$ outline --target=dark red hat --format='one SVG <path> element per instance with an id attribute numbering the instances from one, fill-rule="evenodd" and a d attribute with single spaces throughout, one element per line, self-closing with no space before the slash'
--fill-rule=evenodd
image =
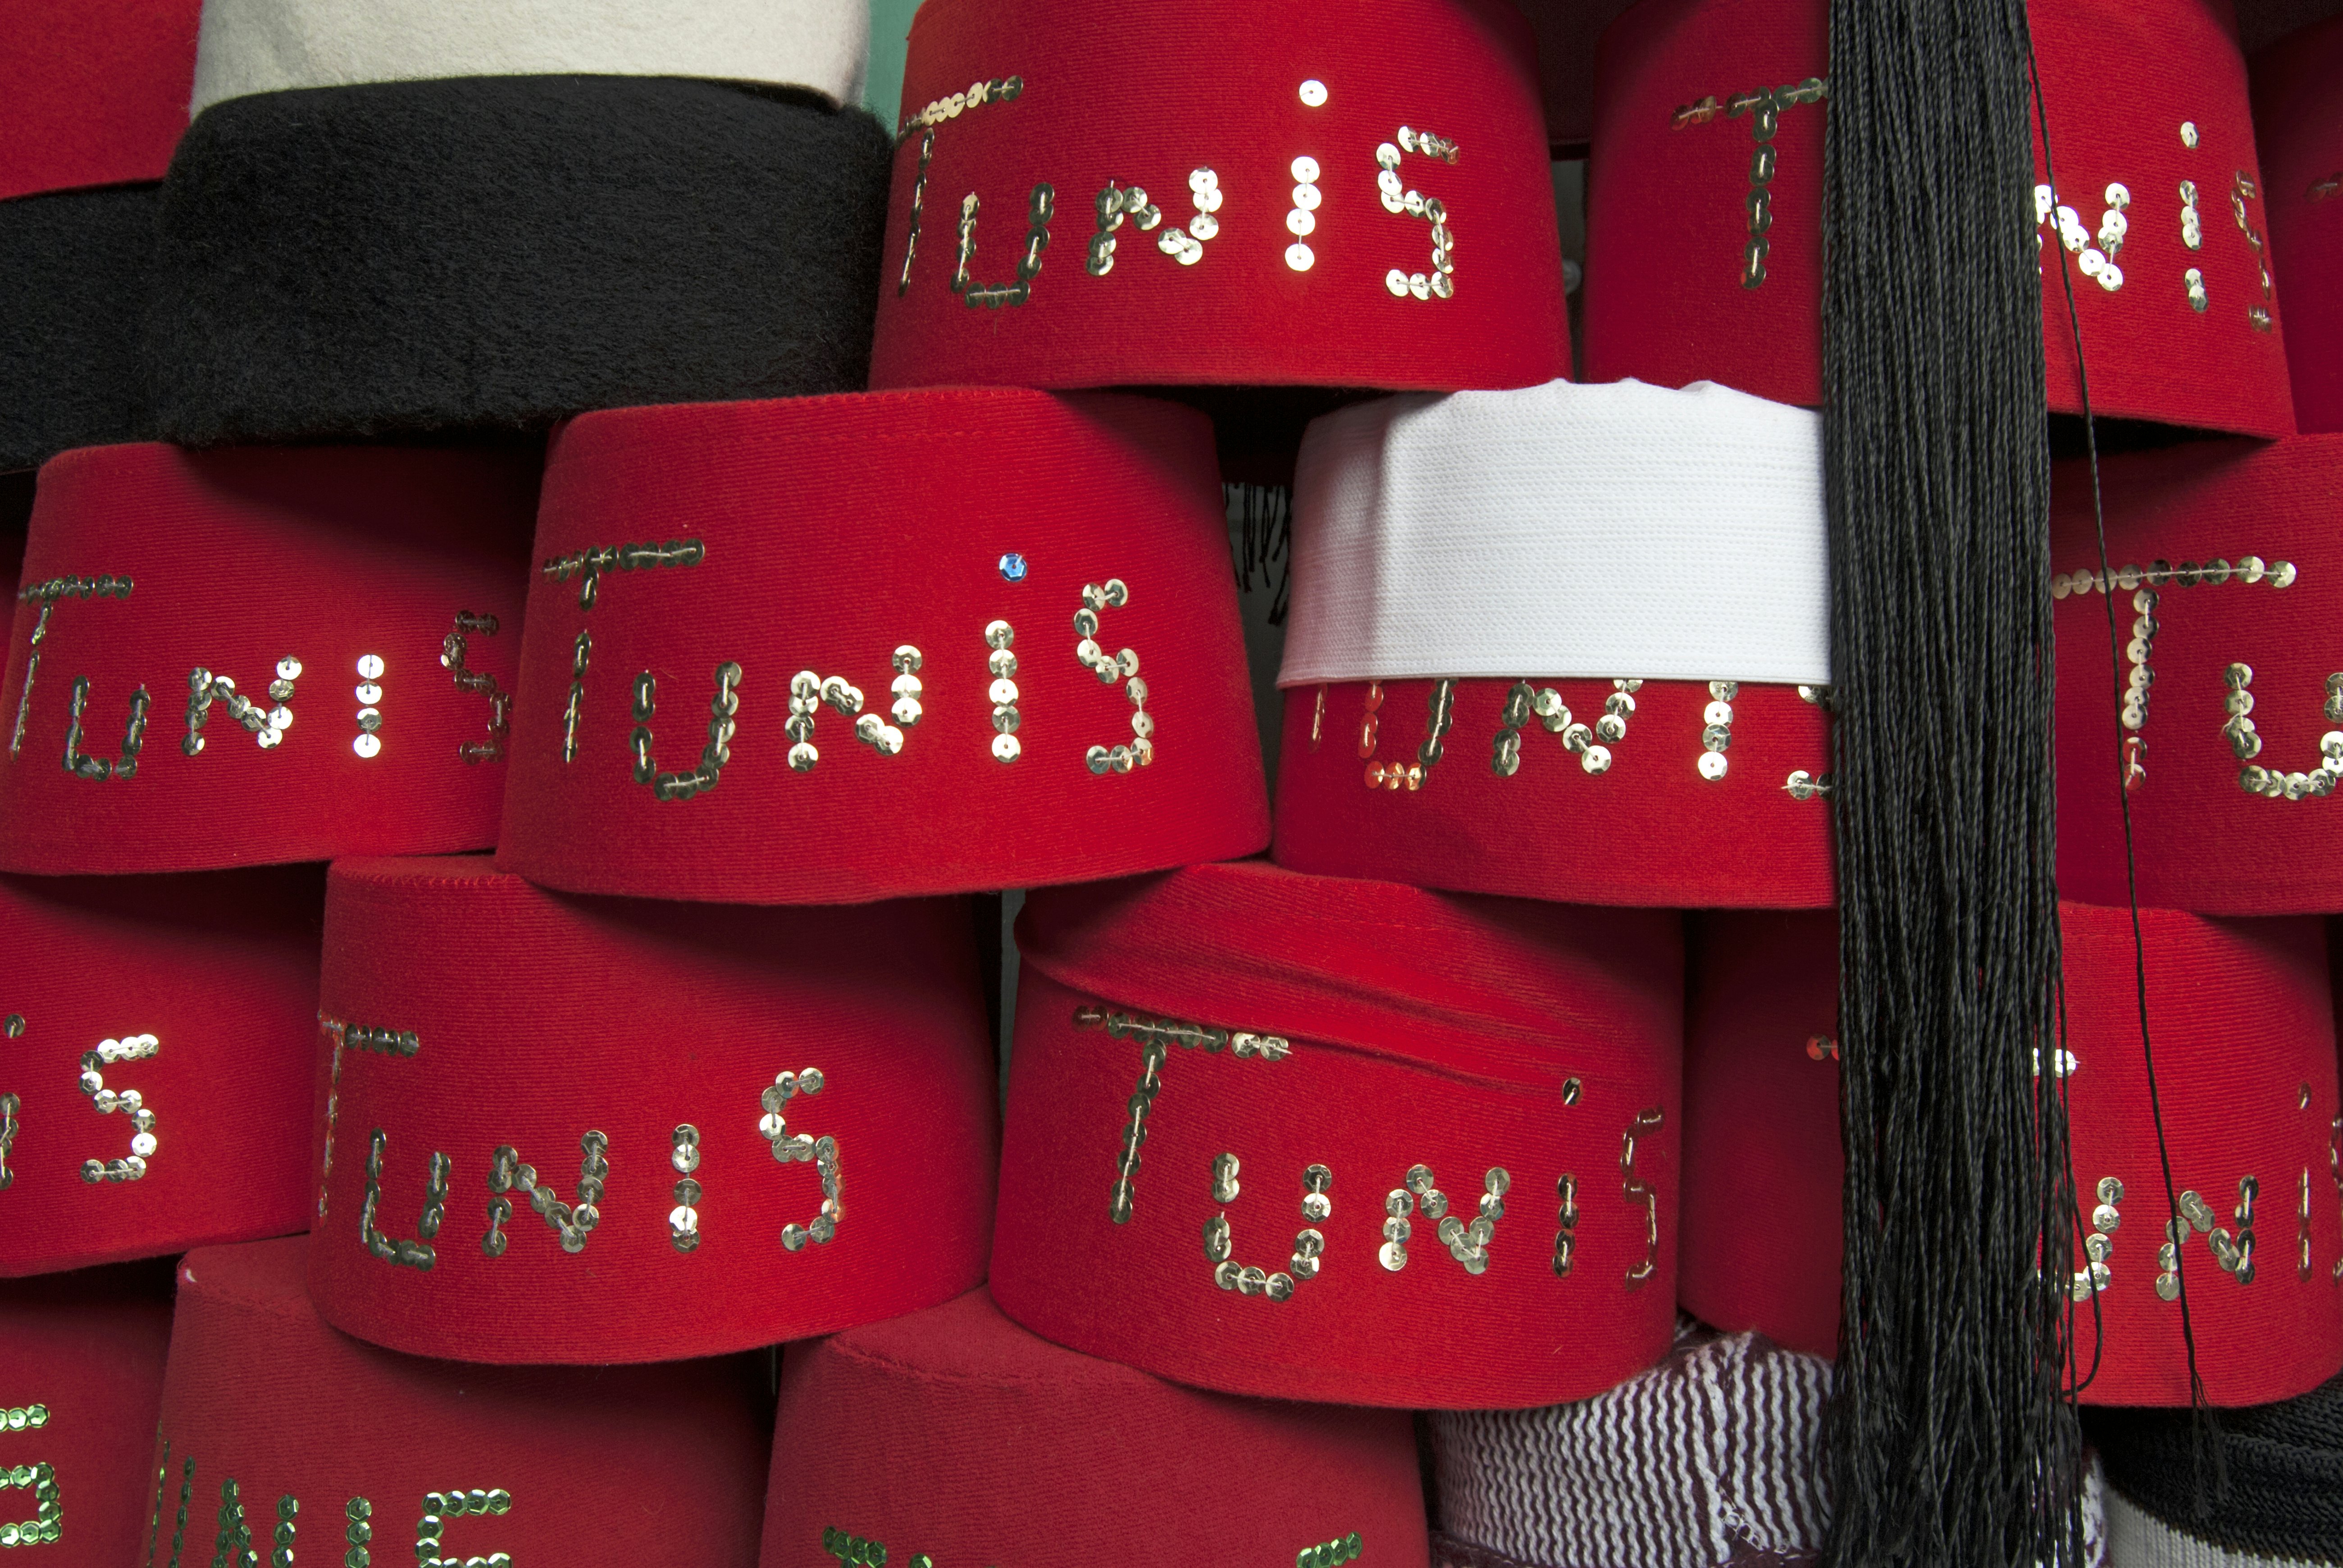
<path id="1" fill-rule="evenodd" d="M 311 1056 L 321 896 L 317 868 L 297 867 L 187 876 L 110 879 L 0 878 L 0 951 L 8 960 L 0 1015 L 0 1275 L 36 1273 L 178 1251 L 196 1244 L 276 1236 L 306 1228 Z"/>
<path id="2" fill-rule="evenodd" d="M 162 1408 L 152 1512 L 155 1563 L 316 1563 L 389 1568 L 412 1555 L 419 1565 L 563 1563 L 588 1567 L 662 1562 L 748 1568 L 754 1563 L 767 1443 L 750 1391 L 750 1368 L 719 1359 L 653 1368 L 482 1368 L 404 1356 L 345 1337 L 320 1321 L 302 1286 L 308 1237 L 193 1251 L 183 1260 Z"/>
<path id="3" fill-rule="evenodd" d="M 1568 373 L 1570 356 L 1548 156 L 1530 28 L 1503 0 L 1422 0 L 1398 14 L 1363 0 L 1282 0 L 1199 9 L 1134 0 L 930 0 L 911 24 L 871 374 L 873 387 L 980 383 L 1065 387 L 1202 383 L 1451 388 L 1532 385 Z"/>
<path id="4" fill-rule="evenodd" d="M 1429 893 L 1393 884 L 1313 878 L 1249 861 L 1031 896 L 1018 929 L 1022 960 L 991 1277 L 992 1292 L 1011 1317 L 1057 1342 L 1198 1385 L 1237 1392 L 1363 1404 L 1447 1407 L 1538 1405 L 1597 1393 L 1663 1356 L 1672 1327 L 1681 950 L 1677 917 Z M 1394 1348 L 1471 1344 L 1465 1356 Z"/>
<path id="5" fill-rule="evenodd" d="M 367 853 L 417 853 L 484 848 L 494 842 L 537 463 L 534 455 L 378 447 L 239 449 L 201 454 L 146 444 L 75 450 L 42 468 L 0 700 L 10 739 L 0 767 L 0 869 L 49 873 L 182 870 Z"/>
<path id="6" fill-rule="evenodd" d="M 143 1535 L 149 1481 L 143 1456 L 161 1396 L 172 1317 L 167 1265 L 146 1265 L 54 1275 L 0 1286 L 0 1547 L 49 1545 L 63 1551 L 32 1559 L 101 1564 L 135 1563 Z"/>
<path id="7" fill-rule="evenodd" d="M 2274 443 L 2203 443 L 2101 459 L 2109 585 L 2101 573 L 2087 465 L 2063 463 L 2055 471 L 2051 589 L 2056 599 L 2059 889 L 2074 899 L 2118 905 L 2128 900 L 2119 778 L 2127 790 L 2141 902 L 2205 913 L 2248 915 L 2343 910 L 2343 799 L 2329 795 L 2343 774 L 2343 666 L 2332 632 L 2343 607 L 2343 546 L 2336 530 L 2337 499 L 2343 492 L 2343 436 L 2314 436 Z M 2109 648 L 2110 585 L 2118 649 Z"/>
<path id="8" fill-rule="evenodd" d="M 1582 157 L 1593 132 L 1597 43 L 1604 29 L 1619 14 L 1628 8 L 1631 0 L 1514 0 L 1536 30 L 1544 121 L 1555 157 Z"/>
<path id="9" fill-rule="evenodd" d="M 2288 350 L 2298 427 L 2304 431 L 2343 431 L 2343 95 L 2334 86 L 2343 69 L 2343 16 L 2337 16 L 2271 45 L 2252 59 L 2252 86 L 2257 135 L 2268 183 L 2268 243 L 2286 307 Z"/>
<path id="10" fill-rule="evenodd" d="M 1029 1568 L 1085 1568 L 1106 1562 L 1135 1568 L 1182 1568 L 1198 1561 L 1202 1536 L 1230 1543 L 1229 1558 L 1327 1568 L 1342 1563 L 1424 1568 L 1428 1552 L 1413 1432 L 1404 1414 L 1237 1399 L 1178 1387 L 1126 1366 L 1060 1349 L 1018 1328 L 980 1290 L 921 1313 L 848 1332 L 789 1352 L 784 1362 L 761 1563 L 769 1568 L 831 1562 L 919 1568 L 1005 1562 Z M 1031 1485 L 1043 1475 L 1059 1493 L 1050 1508 L 1036 1508 Z"/>
<path id="11" fill-rule="evenodd" d="M 201 0 L 19 0 L 0 39 L 0 200 L 43 192 L 160 179 L 188 118 Z"/>
<path id="12" fill-rule="evenodd" d="M 628 409 L 582 416 L 556 437 L 548 467 L 514 763 L 499 866 L 567 890 L 756 903 L 830 903 L 1101 878 L 1258 851 L 1269 840 L 1268 813 L 1209 420 L 1189 408 L 1134 397 L 975 389 Z"/>
<path id="13" fill-rule="evenodd" d="M 2191 1399 L 2178 1300 L 2183 1271 L 2198 1374 L 2213 1404 L 2253 1405 L 2305 1392 L 2343 1366 L 2343 1117 L 2338 1117 L 2336 1043 L 2322 925 L 2308 919 L 2212 920 L 2153 908 L 2140 911 L 2150 1031 L 2181 1239 L 2173 1244 L 2141 1044 L 2129 910 L 2063 903 L 2066 1040 L 2055 1060 L 2067 1100 L 2079 1231 L 2074 1244 L 2072 1370 L 2089 1404 L 2187 1405 Z M 1686 1058 L 1682 1303 L 1696 1316 L 1727 1329 L 1755 1327 L 1795 1349 L 1833 1354 L 1837 1342 L 1841 1224 L 1835 1029 L 1836 931 L 1829 915 L 1719 914 L 1702 918 L 1694 938 Z"/>
<path id="14" fill-rule="evenodd" d="M 1672 386 L 1712 378 L 1782 401 L 1812 405 L 1822 400 L 1821 217 L 1828 52 L 1824 0 L 1644 0 L 1605 33 L 1598 68 L 1597 124 L 1589 186 L 1585 367 L 1590 381 L 1631 377 Z M 2244 65 L 2224 0 L 2036 0 L 2028 8 L 2060 191 L 2036 190 L 2044 257 L 2071 257 L 2094 410 L 2098 414 L 2272 437 L 2295 428 L 2267 243 L 2271 201 L 2257 166 Z M 2043 335 L 2052 410 L 2082 410 L 2065 287 L 2046 266 Z"/>
<path id="15" fill-rule="evenodd" d="M 329 879 L 318 1081 L 324 1173 L 308 1277 L 321 1314 L 342 1330 L 401 1351 L 488 1362 L 618 1362 L 705 1355 L 821 1333 L 947 1301 L 982 1280 L 993 1191 L 997 1086 L 966 907 L 945 900 L 815 910 L 744 910 L 558 897 L 469 859 L 346 861 Z"/>
<path id="16" fill-rule="evenodd" d="M 1725 387 L 1555 383 L 1532 388 L 1383 398 L 1353 405 L 1312 423 L 1297 459 L 1275 858 L 1296 870 L 1584 903 L 1745 907 L 1824 906 L 1833 901 L 1827 552 L 1818 417 Z"/>

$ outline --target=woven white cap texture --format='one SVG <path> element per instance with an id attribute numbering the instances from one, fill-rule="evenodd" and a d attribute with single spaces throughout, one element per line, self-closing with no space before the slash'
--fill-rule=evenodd
<path id="1" fill-rule="evenodd" d="M 860 98 L 867 57 L 870 25 L 867 0 L 205 0 L 190 113 L 226 99 L 261 92 L 382 82 L 490 75 L 574 74 L 711 78 L 805 88 L 841 104 Z"/>
<path id="2" fill-rule="evenodd" d="M 2335 1560 L 2267 1556 L 2208 1542 L 2167 1523 L 2110 1486 L 2105 1491 L 2108 1568 L 2318 1568 Z"/>
<path id="3" fill-rule="evenodd" d="M 1300 450 L 1293 496 L 1292 605 L 1280 684 L 1437 678 L 1713 678 L 1824 685 L 1830 679 L 1827 557 L 1819 415 L 1706 382 L 1674 390 L 1631 381 L 1593 386 L 1559 381 L 1520 390 L 1400 395 L 1348 407 L 1312 422 Z"/>

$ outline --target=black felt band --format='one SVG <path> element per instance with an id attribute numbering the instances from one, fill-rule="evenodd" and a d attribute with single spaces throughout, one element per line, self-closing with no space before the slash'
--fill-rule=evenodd
<path id="1" fill-rule="evenodd" d="M 156 186 L 142 185 L 35 196 L 0 203 L 0 471 L 30 467 L 68 447 L 146 438 L 153 435 L 140 362 L 138 324 L 154 244 L 157 206 Z"/>
<path id="2" fill-rule="evenodd" d="M 2343 1376 L 2308 1394 L 2279 1403 L 2219 1412 L 2222 1481 L 2200 1485 L 2189 1409 L 2105 1409 L 2087 1412 L 2086 1424 L 2105 1462 L 2108 1481 L 2142 1507 L 2180 1532 L 2237 1552 L 2322 1563 L 2343 1563 Z"/>
<path id="3" fill-rule="evenodd" d="M 162 434 L 186 443 L 377 436 L 469 427 L 530 427 L 578 409 L 634 404 L 759 397 L 860 389 L 866 377 L 890 167 L 889 137 L 867 112 L 705 81 L 527 75 L 397 83 L 252 95 L 210 106 L 183 137 L 163 186 L 160 248 L 146 327 L 152 386 Z"/>

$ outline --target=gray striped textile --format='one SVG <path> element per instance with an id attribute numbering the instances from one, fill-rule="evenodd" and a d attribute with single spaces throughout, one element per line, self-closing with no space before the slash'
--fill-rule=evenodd
<path id="1" fill-rule="evenodd" d="M 2330 1556 L 2268 1555 L 2205 1540 L 2164 1522 L 2110 1486 L 2106 1495 L 2108 1568 L 2316 1568 L 2338 1561 Z"/>
<path id="2" fill-rule="evenodd" d="M 1722 1335 L 1684 1320 L 1672 1352 L 1661 1365 L 1593 1400 L 1529 1411 L 1435 1412 L 1431 1417 L 1442 1531 L 1460 1547 L 1447 1553 L 1459 1568 L 1483 1568 L 1503 1558 L 1536 1568 L 1710 1568 L 1727 1563 L 1802 1564 L 1815 1562 L 1827 1521 L 1820 1422 L 1832 1376 L 1829 1361 L 1785 1351 L 1757 1333 Z"/>
<path id="3" fill-rule="evenodd" d="M 1431 1568 L 1807 1568 L 1817 1562 L 1829 1513 L 1820 1428 L 1833 1369 L 1829 1361 L 1785 1350 L 1757 1332 L 1725 1335 L 1680 1315 L 1674 1346 L 1661 1365 L 1591 1401 L 1525 1411 L 1431 1412 L 1437 1513 Z M 2296 1563 L 2239 1557 L 2125 1554 L 2125 1525 L 2137 1542 L 2152 1520 L 2129 1508 L 2109 1518 L 2120 1503 L 2095 1459 L 2083 1489 L 2086 1568 L 2298 1568 Z"/>

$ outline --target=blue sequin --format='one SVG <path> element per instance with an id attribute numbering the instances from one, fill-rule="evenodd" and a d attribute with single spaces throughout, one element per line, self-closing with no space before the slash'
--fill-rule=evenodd
<path id="1" fill-rule="evenodd" d="M 1001 556 L 999 562 L 999 570 L 1003 579 L 1012 584 L 1022 581 L 1028 576 L 1029 567 L 1026 558 L 1021 553 L 1011 551 Z"/>

